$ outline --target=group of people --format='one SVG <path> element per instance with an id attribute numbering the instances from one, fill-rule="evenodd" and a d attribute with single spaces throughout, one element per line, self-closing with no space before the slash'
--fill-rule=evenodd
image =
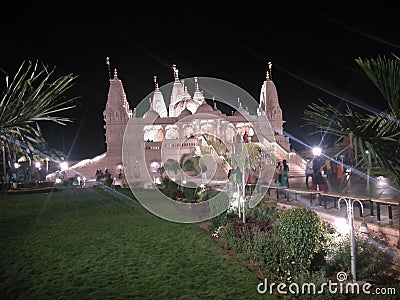
<path id="1" fill-rule="evenodd" d="M 326 179 L 330 180 L 328 179 L 338 178 L 342 178 L 344 170 L 343 171 L 343 166 L 328 158 L 323 161 L 318 158 L 315 158 L 311 160 L 307 160 L 306 168 L 305 173 L 305 178 L 306 188 L 310 190 L 310 182 L 309 177 L 312 181 L 311 189 L 317 189 L 322 190 L 326 188 L 326 183 Z M 323 174 L 325 174 L 326 178 L 323 177 Z"/>
<path id="2" fill-rule="evenodd" d="M 240 187 L 244 179 L 245 185 L 246 193 L 250 195 L 256 190 L 256 192 L 260 192 L 259 177 L 259 171 L 254 168 L 246 168 L 245 173 L 242 172 L 239 166 L 235 168 L 228 171 L 228 177 L 230 184 L 238 184 L 240 189 Z"/>
<path id="3" fill-rule="evenodd" d="M 286 159 L 285 158 L 282 162 L 278 161 L 276 167 L 275 166 L 274 182 L 279 184 L 281 186 L 285 187 L 289 187 L 289 181 L 288 177 L 289 171 L 289 166 Z"/>

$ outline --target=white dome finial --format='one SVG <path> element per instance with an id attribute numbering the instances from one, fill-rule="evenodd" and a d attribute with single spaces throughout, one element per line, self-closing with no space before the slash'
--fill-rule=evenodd
<path id="1" fill-rule="evenodd" d="M 154 74 L 153 78 L 155 86 L 155 90 L 158 90 L 159 88 L 157 80 L 157 76 L 155 75 Z"/>
<path id="2" fill-rule="evenodd" d="M 268 63 L 268 68 L 267 79 L 271 79 L 272 81 L 272 63 L 270 60 Z"/>
<path id="3" fill-rule="evenodd" d="M 174 73 L 174 77 L 177 82 L 179 79 L 179 72 L 176 66 L 176 64 L 173 64 L 172 66 Z"/>

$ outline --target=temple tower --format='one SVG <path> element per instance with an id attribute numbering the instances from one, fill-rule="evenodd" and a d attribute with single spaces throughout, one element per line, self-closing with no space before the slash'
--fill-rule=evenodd
<path id="1" fill-rule="evenodd" d="M 129 107 L 129 104 L 127 100 L 123 85 L 117 74 L 117 70 L 115 68 L 113 79 L 110 78 L 110 84 L 108 94 L 108 98 L 105 109 L 103 113 L 103 117 L 105 122 L 104 129 L 105 127 L 105 140 L 107 147 L 107 152 L 105 168 L 109 169 L 110 173 L 117 174 L 121 172 L 122 160 L 122 148 L 125 129 L 129 119 L 132 117 L 132 112 Z"/>

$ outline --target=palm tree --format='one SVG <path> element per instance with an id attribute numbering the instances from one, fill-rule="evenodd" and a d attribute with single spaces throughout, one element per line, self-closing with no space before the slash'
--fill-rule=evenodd
<path id="1" fill-rule="evenodd" d="M 0 101 L 0 140 L 2 153 L 4 178 L 6 178 L 6 162 L 7 151 L 17 145 L 21 148 L 28 154 L 39 152 L 51 156 L 58 156 L 57 151 L 53 151 L 49 146 L 43 136 L 39 124 L 42 121 L 48 121 L 63 125 L 73 120 L 67 117 L 60 116 L 59 113 L 74 107 L 73 103 L 77 98 L 70 98 L 63 96 L 72 86 L 77 76 L 70 74 L 53 79 L 55 72 L 55 68 L 50 69 L 43 64 L 35 63 L 24 61 L 15 76 L 9 81 L 9 75 L 3 70 L 2 70 L 6 76 L 6 87 L 2 94 Z"/>
<path id="2" fill-rule="evenodd" d="M 378 89 L 388 104 L 388 108 L 379 113 L 374 113 L 362 111 L 358 111 L 346 103 L 343 109 L 339 109 L 321 100 L 319 103 L 310 103 L 304 114 L 305 125 L 312 125 L 316 127 L 318 131 L 323 130 L 327 133 L 337 138 L 337 142 L 346 138 L 349 140 L 349 144 L 335 155 L 337 156 L 348 151 L 354 152 L 354 168 L 362 167 L 367 170 L 367 175 L 369 175 L 374 161 L 385 171 L 396 185 L 400 185 L 400 125 L 399 121 L 400 113 L 400 58 L 394 55 L 393 58 L 378 57 L 377 59 L 356 59 L 356 62 Z"/>
<path id="3" fill-rule="evenodd" d="M 321 101 L 320 105 L 313 103 L 309 105 L 309 109 L 305 111 L 305 116 L 306 124 L 313 125 L 319 129 L 336 136 L 339 140 L 348 137 L 350 144 L 345 148 L 352 148 L 349 150 L 354 150 L 356 166 L 365 166 L 367 170 L 368 180 L 371 169 L 371 162 L 373 158 L 382 169 L 386 171 L 391 179 L 396 185 L 400 186 L 400 126 L 399 122 L 400 112 L 400 58 L 394 55 L 390 59 L 383 57 L 363 60 L 359 58 L 356 61 L 368 77 L 378 89 L 388 104 L 388 108 L 380 113 L 374 114 L 367 112 L 354 112 L 349 105 L 346 105 L 344 111 L 339 110 L 332 106 Z M 400 238 L 398 241 L 398 247 L 400 247 Z M 369 193 L 370 186 L 368 184 L 367 188 Z M 345 151 L 348 149 L 343 149 L 340 151 Z"/>

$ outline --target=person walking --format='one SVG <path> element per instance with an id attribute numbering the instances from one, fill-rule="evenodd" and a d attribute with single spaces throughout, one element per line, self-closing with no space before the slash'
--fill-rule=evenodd
<path id="1" fill-rule="evenodd" d="M 326 158 L 325 162 L 324 171 L 325 169 L 327 179 L 332 179 L 333 177 L 333 172 L 331 162 L 332 161 L 328 158 Z"/>
<path id="2" fill-rule="evenodd" d="M 275 183 L 279 183 L 281 182 L 282 166 L 280 161 L 278 161 L 276 166 L 275 168 L 274 177 L 274 181 Z"/>
<path id="3" fill-rule="evenodd" d="M 322 175 L 322 171 L 323 169 L 321 161 L 319 158 L 314 158 L 313 163 L 313 171 L 314 175 L 313 190 L 322 191 L 324 191 L 326 187 L 325 185 L 325 181 Z"/>
<path id="4" fill-rule="evenodd" d="M 305 178 L 306 188 L 309 189 L 309 180 L 310 176 L 312 180 L 312 183 L 314 183 L 314 178 L 313 165 L 313 161 L 311 160 L 307 160 L 305 172 Z"/>
<path id="5" fill-rule="evenodd" d="M 287 162 L 285 158 L 282 162 L 282 169 L 280 185 L 285 187 L 289 187 L 288 175 L 289 171 L 289 164 L 288 166 Z"/>

